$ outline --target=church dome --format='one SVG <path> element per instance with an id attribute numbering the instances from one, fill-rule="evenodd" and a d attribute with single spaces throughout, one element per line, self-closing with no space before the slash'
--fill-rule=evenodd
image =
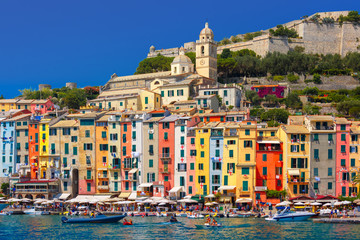
<path id="1" fill-rule="evenodd" d="M 200 39 L 213 39 L 214 35 L 212 30 L 208 27 L 208 23 L 205 23 L 205 28 L 201 30 L 200 35 Z"/>
<path id="2" fill-rule="evenodd" d="M 191 59 L 187 56 L 185 55 L 185 51 L 183 47 L 181 47 L 179 51 L 179 55 L 175 57 L 172 63 L 188 63 L 192 64 L 192 63 Z"/>

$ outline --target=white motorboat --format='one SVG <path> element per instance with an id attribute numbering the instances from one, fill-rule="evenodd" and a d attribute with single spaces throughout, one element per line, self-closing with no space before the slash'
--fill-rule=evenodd
<path id="1" fill-rule="evenodd" d="M 187 215 L 187 218 L 194 219 L 200 218 L 204 218 L 205 216 L 201 214 L 196 213 L 192 213 L 192 214 Z"/>
<path id="2" fill-rule="evenodd" d="M 37 208 L 33 207 L 30 209 L 29 209 L 22 211 L 26 214 L 31 215 L 41 215 L 42 213 L 43 212 L 35 209 Z"/>
<path id="3" fill-rule="evenodd" d="M 276 214 L 272 217 L 265 218 L 265 220 L 270 221 L 304 221 L 311 217 L 315 215 L 315 213 L 308 212 L 304 211 L 290 211 L 290 208 L 288 207 L 281 212 Z"/>
<path id="4" fill-rule="evenodd" d="M 165 212 L 158 213 L 157 211 L 156 216 L 159 217 L 166 217 L 169 215 Z"/>

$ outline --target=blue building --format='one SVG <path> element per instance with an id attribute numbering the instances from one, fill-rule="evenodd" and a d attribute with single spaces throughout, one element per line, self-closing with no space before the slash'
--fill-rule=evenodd
<path id="1" fill-rule="evenodd" d="M 0 178 L 8 177 L 12 176 L 10 175 L 15 172 L 15 155 L 16 157 L 15 140 L 16 136 L 15 135 L 15 122 L 10 119 L 6 119 L 1 121 L 0 136 L 0 155 L 1 159 L 0 164 Z"/>
<path id="2" fill-rule="evenodd" d="M 210 172 L 209 170 L 210 178 L 210 187 L 211 193 L 213 193 L 218 190 L 218 189 L 221 185 L 222 178 L 223 152 L 223 128 L 212 128 L 211 130 L 210 143 L 210 151 L 209 155 L 210 159 Z"/>

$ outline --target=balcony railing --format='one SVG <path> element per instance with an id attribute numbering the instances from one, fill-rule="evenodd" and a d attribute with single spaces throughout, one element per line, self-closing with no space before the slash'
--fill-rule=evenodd
<path id="1" fill-rule="evenodd" d="M 312 129 L 315 130 L 328 130 L 326 131 L 334 130 L 334 125 L 324 126 L 320 126 L 312 125 Z"/>
<path id="2" fill-rule="evenodd" d="M 159 171 L 160 169 L 160 173 L 169 173 L 169 172 L 168 168 L 160 168 Z"/>
<path id="3" fill-rule="evenodd" d="M 222 137 L 223 136 L 223 132 L 221 131 L 212 131 L 211 134 L 212 137 Z"/>
<path id="4" fill-rule="evenodd" d="M 107 185 L 98 185 L 97 189 L 98 188 L 100 190 L 109 190 L 110 187 Z"/>
<path id="5" fill-rule="evenodd" d="M 89 181 L 95 180 L 93 178 L 93 176 L 90 177 L 90 178 L 86 176 L 84 176 L 84 180 Z"/>
<path id="6" fill-rule="evenodd" d="M 236 132 L 226 132 L 225 131 L 224 136 L 234 136 L 234 137 L 238 136 L 238 133 Z"/>
<path id="7" fill-rule="evenodd" d="M 160 156 L 161 159 L 168 159 L 172 157 L 172 154 L 168 153 L 162 153 Z"/>

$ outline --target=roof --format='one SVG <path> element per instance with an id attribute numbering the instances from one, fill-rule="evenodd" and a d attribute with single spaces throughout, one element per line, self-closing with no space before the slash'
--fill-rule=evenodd
<path id="1" fill-rule="evenodd" d="M 303 125 L 303 124 L 305 117 L 306 116 L 289 116 L 288 119 L 288 124 L 291 125 Z"/>
<path id="2" fill-rule="evenodd" d="M 311 121 L 332 121 L 335 119 L 331 116 L 327 115 L 320 116 L 322 115 L 311 115 L 306 117 Z"/>
<path id="3" fill-rule="evenodd" d="M 184 100 L 182 101 L 178 101 L 174 103 L 174 105 L 189 104 L 196 104 L 196 101 L 194 100 Z"/>
<path id="4" fill-rule="evenodd" d="M 309 133 L 308 129 L 303 126 L 295 125 L 283 125 L 281 126 L 283 130 L 287 133 L 296 134 L 307 134 Z"/>
<path id="5" fill-rule="evenodd" d="M 336 125 L 337 124 L 350 124 L 352 123 L 345 118 L 335 118 Z"/>
<path id="6" fill-rule="evenodd" d="M 21 100 L 20 100 L 16 103 L 19 104 L 30 104 L 35 100 L 31 99 L 23 99 Z"/>
<path id="7" fill-rule="evenodd" d="M 279 87 L 279 85 L 255 85 L 251 87 L 254 88 L 258 88 L 273 87 Z"/>
<path id="8" fill-rule="evenodd" d="M 79 126 L 77 125 L 79 125 L 78 121 L 74 120 L 62 120 L 57 123 L 49 127 L 54 128 L 69 127 Z"/>
<path id="9" fill-rule="evenodd" d="M 110 116 L 109 115 L 105 115 L 96 120 L 96 122 L 107 122 L 108 121 Z"/>
<path id="10" fill-rule="evenodd" d="M 217 96 L 214 94 L 212 95 L 201 95 L 194 98 L 197 99 L 206 99 L 204 98 L 209 99 Z"/>
<path id="11" fill-rule="evenodd" d="M 3 120 L 4 122 L 11 121 L 17 121 L 31 116 L 33 114 L 23 114 L 19 115 L 9 119 L 5 119 Z"/>
<path id="12" fill-rule="evenodd" d="M 165 117 L 153 117 L 149 119 L 142 122 L 157 122 L 164 118 Z"/>
<path id="13" fill-rule="evenodd" d="M 49 101 L 51 100 L 47 99 L 41 99 L 39 100 L 35 100 L 31 103 L 34 104 L 44 104 L 48 102 Z"/>
<path id="14" fill-rule="evenodd" d="M 160 122 L 172 122 L 177 120 L 180 116 L 176 115 L 171 115 L 167 117 L 166 117 L 159 121 Z"/>
<path id="15" fill-rule="evenodd" d="M 350 130 L 351 133 L 354 134 L 360 134 L 360 129 L 357 128 L 359 127 L 351 127 Z"/>
<path id="16" fill-rule="evenodd" d="M 56 182 L 59 180 L 57 179 L 47 179 L 45 180 L 32 180 L 20 182 L 14 183 L 17 184 L 22 184 L 37 183 L 49 183 Z"/>
<path id="17" fill-rule="evenodd" d="M 163 72 L 150 73 L 142 74 L 132 75 L 117 77 L 112 78 L 109 82 L 126 81 L 130 80 L 143 79 L 155 78 L 164 76 L 168 76 L 171 75 L 171 71 L 165 71 Z"/>
<path id="18" fill-rule="evenodd" d="M 15 99 L 0 99 L 0 104 L 7 103 L 15 103 L 19 100 Z"/>
<path id="19" fill-rule="evenodd" d="M 96 118 L 100 116 L 101 116 L 107 112 L 88 112 L 90 113 L 86 113 L 84 114 L 82 113 L 70 114 L 65 117 L 69 118 Z"/>

